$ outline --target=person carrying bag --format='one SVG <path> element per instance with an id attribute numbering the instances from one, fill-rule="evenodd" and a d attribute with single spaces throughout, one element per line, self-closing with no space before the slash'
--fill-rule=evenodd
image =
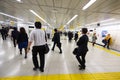
<path id="1" fill-rule="evenodd" d="M 77 45 L 78 47 L 74 49 L 73 54 L 75 54 L 76 58 L 77 59 L 79 63 L 79 67 L 81 67 L 78 69 L 82 70 L 80 69 L 85 69 L 86 65 L 84 64 L 86 63 L 85 58 L 86 55 L 88 50 L 88 46 L 87 48 L 88 42 L 89 40 L 87 35 L 86 34 L 88 30 L 86 29 L 88 28 L 82 28 L 82 34 L 83 34 L 79 39 L 77 43 Z"/>

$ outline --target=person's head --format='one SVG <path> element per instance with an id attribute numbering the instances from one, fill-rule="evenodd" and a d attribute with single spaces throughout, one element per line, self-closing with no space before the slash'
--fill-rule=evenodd
<path id="1" fill-rule="evenodd" d="M 82 33 L 85 34 L 88 32 L 87 28 L 82 28 Z"/>
<path id="2" fill-rule="evenodd" d="M 96 35 L 96 33 L 92 34 L 95 35 Z"/>
<path id="3" fill-rule="evenodd" d="M 42 25 L 41 26 L 41 22 L 35 22 L 35 27 L 39 29 L 40 29 Z"/>
<path id="4" fill-rule="evenodd" d="M 55 27 L 54 31 L 57 32 L 57 29 Z"/>
<path id="5" fill-rule="evenodd" d="M 110 34 L 106 35 L 109 36 L 110 36 Z"/>
<path id="6" fill-rule="evenodd" d="M 12 29 L 17 30 L 17 28 L 15 27 Z"/>
<path id="7" fill-rule="evenodd" d="M 22 27 L 20 29 L 20 33 L 26 33 L 25 29 Z"/>

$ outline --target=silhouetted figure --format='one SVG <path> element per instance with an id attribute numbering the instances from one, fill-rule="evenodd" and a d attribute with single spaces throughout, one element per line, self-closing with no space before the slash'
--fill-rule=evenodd
<path id="1" fill-rule="evenodd" d="M 59 47 L 60 52 L 58 53 L 62 53 L 61 44 L 60 39 L 60 35 L 57 29 L 54 29 L 55 32 L 53 37 L 52 40 L 54 43 L 52 48 L 53 52 L 56 44 L 57 44 L 58 49 Z"/>
<path id="2" fill-rule="evenodd" d="M 5 40 L 6 40 L 7 35 L 7 31 L 3 26 L 1 30 L 2 39 Z"/>
<path id="3" fill-rule="evenodd" d="M 14 30 L 13 30 L 11 35 L 13 39 L 14 48 L 15 46 L 16 48 L 17 39 L 19 34 L 19 30 L 18 32 L 16 27 L 14 27 Z"/>
<path id="4" fill-rule="evenodd" d="M 82 34 L 83 34 L 79 39 L 77 43 L 78 49 L 78 53 L 76 54 L 76 58 L 78 61 L 80 65 L 79 64 L 80 69 L 79 67 L 80 71 L 81 69 L 85 69 L 86 65 L 85 64 L 86 62 L 85 57 L 88 50 L 88 40 L 89 40 L 87 35 L 86 34 L 88 30 L 86 29 L 88 28 L 82 28 Z"/>
<path id="5" fill-rule="evenodd" d="M 68 39 L 70 43 L 73 37 L 73 33 L 69 31 L 68 34 Z"/>
<path id="6" fill-rule="evenodd" d="M 75 41 L 79 40 L 78 39 L 78 32 L 76 32 L 74 38 Z"/>
<path id="7" fill-rule="evenodd" d="M 93 47 L 96 42 L 97 38 L 96 33 L 95 32 L 92 37 L 92 43 Z"/>

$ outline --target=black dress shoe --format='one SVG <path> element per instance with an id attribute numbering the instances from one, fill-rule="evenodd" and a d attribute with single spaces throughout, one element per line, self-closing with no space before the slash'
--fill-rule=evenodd
<path id="1" fill-rule="evenodd" d="M 27 57 L 28 56 L 23 57 L 26 59 Z"/>
<path id="2" fill-rule="evenodd" d="M 54 51 L 54 49 L 51 50 Z"/>
<path id="3" fill-rule="evenodd" d="M 44 69 L 39 68 L 40 71 L 43 72 L 44 72 Z"/>
<path id="4" fill-rule="evenodd" d="M 21 55 L 22 55 L 21 51 L 20 54 Z"/>
<path id="5" fill-rule="evenodd" d="M 80 67 L 79 70 L 85 70 L 85 67 Z"/>
<path id="6" fill-rule="evenodd" d="M 78 67 L 81 67 L 81 65 L 78 65 Z"/>
<path id="7" fill-rule="evenodd" d="M 62 51 L 58 52 L 61 54 L 62 54 Z"/>
<path id="8" fill-rule="evenodd" d="M 39 68 L 34 67 L 33 70 L 35 71 Z"/>

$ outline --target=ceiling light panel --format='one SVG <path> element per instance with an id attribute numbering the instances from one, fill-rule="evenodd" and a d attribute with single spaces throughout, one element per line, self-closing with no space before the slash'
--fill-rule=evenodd
<path id="1" fill-rule="evenodd" d="M 93 4 L 96 0 L 91 0 L 81 9 L 84 10 L 85 10 Z"/>
<path id="2" fill-rule="evenodd" d="M 18 20 L 23 21 L 23 19 L 19 18 L 16 17 L 2 12 L 0 12 L 0 14 L 8 17 L 13 18 Z"/>
<path id="3" fill-rule="evenodd" d="M 67 23 L 67 25 L 73 21 L 78 15 L 76 15 L 72 17 Z"/>

